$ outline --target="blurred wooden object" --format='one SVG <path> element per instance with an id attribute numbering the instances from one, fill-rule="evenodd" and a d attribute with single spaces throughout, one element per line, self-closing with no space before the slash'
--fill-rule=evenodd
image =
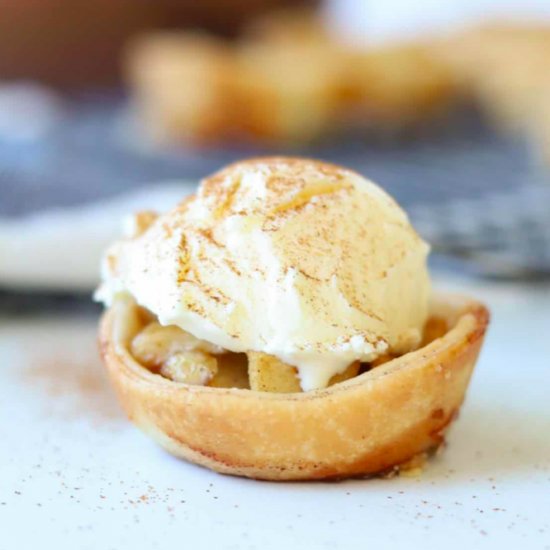
<path id="1" fill-rule="evenodd" d="M 36 79 L 59 86 L 108 85 L 119 80 L 120 50 L 130 36 L 149 29 L 162 28 L 202 28 L 226 35 L 233 35 L 253 18 L 271 9 L 292 5 L 317 5 L 317 0 L 131 0 L 0 0 L 0 79 Z"/>

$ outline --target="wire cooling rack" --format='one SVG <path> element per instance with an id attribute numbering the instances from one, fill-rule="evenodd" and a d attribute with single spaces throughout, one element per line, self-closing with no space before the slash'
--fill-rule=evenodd
<path id="1" fill-rule="evenodd" d="M 136 133 L 126 122 L 124 99 L 111 96 L 88 96 L 73 100 L 44 134 L 34 140 L 14 143 L 0 137 L 0 216 L 10 217 L 54 206 L 74 205 L 117 194 L 148 182 L 184 178 L 200 178 L 234 160 L 252 155 L 287 154 L 315 157 L 349 166 L 381 184 L 406 208 L 418 230 L 433 245 L 435 261 L 444 264 L 450 257 L 453 266 L 468 269 L 487 276 L 513 278 L 550 277 L 550 179 L 543 169 L 534 163 L 525 144 L 518 140 L 496 135 L 473 113 L 464 113 L 453 120 L 418 130 L 413 134 L 366 141 L 362 138 L 351 137 L 303 149 L 254 149 L 243 147 L 203 150 L 187 148 L 157 151 L 135 137 Z"/>

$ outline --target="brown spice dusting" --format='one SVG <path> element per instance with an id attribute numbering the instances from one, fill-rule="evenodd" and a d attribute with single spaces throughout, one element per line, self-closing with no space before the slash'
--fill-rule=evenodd
<path id="1" fill-rule="evenodd" d="M 240 178 L 237 178 L 230 182 L 230 186 L 208 185 L 207 180 L 204 183 L 207 193 L 217 195 L 218 204 L 214 212 L 214 218 L 219 219 L 225 216 L 231 209 L 233 202 L 241 184 Z"/>
<path id="2" fill-rule="evenodd" d="M 178 261 L 179 266 L 178 267 L 177 280 L 178 284 L 182 284 L 186 280 L 189 270 L 189 265 L 190 255 L 188 250 L 187 241 L 185 234 L 181 234 L 180 241 L 178 247 L 179 256 Z"/>
<path id="3" fill-rule="evenodd" d="M 273 215 L 285 212 L 286 211 L 299 209 L 308 203 L 314 198 L 337 193 L 338 192 L 344 190 L 350 190 L 353 188 L 351 184 L 345 184 L 341 182 L 327 181 L 323 181 L 321 180 L 313 183 L 298 191 L 293 197 L 286 201 L 280 203 L 273 209 L 272 213 Z"/>
<path id="4" fill-rule="evenodd" d="M 97 423 L 113 422 L 122 419 L 123 415 L 115 399 L 105 373 L 99 361 L 72 361 L 65 357 L 38 357 L 21 371 L 21 379 L 34 389 L 38 389 L 49 397 L 47 404 L 46 414 L 59 416 L 67 420 L 74 420 L 85 416 Z"/>
<path id="5" fill-rule="evenodd" d="M 202 237 L 212 245 L 217 248 L 225 248 L 225 245 L 224 245 L 216 240 L 214 236 L 212 228 L 205 228 L 203 229 L 198 229 L 197 228 L 196 233 Z"/>

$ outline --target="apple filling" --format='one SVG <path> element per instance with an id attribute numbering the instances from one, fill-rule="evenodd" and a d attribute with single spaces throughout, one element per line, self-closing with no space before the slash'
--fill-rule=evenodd
<path id="1" fill-rule="evenodd" d="M 161 326 L 146 310 L 141 311 L 142 326 L 131 341 L 130 349 L 133 356 L 137 361 L 152 372 L 178 383 L 225 388 L 247 388 L 257 391 L 281 393 L 302 392 L 297 369 L 268 354 L 252 351 L 245 353 L 234 353 L 197 338 L 175 326 Z M 369 363 L 354 362 L 343 372 L 332 377 L 328 386 L 342 382 L 381 365 L 393 359 L 393 355 L 384 355 Z M 424 327 L 422 346 L 426 345 L 447 332 L 448 328 L 446 321 L 438 317 L 431 317 Z"/>

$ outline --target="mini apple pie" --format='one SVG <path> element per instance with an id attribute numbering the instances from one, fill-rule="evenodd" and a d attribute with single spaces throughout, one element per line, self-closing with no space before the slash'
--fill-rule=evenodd
<path id="1" fill-rule="evenodd" d="M 550 28 L 547 24 L 496 22 L 462 31 L 450 36 L 434 47 L 433 51 L 449 68 L 454 75 L 461 92 L 478 105 L 497 129 L 514 132 L 526 130 L 538 117 L 540 107 L 547 104 L 550 63 Z"/>
<path id="2" fill-rule="evenodd" d="M 100 328 L 101 352 L 122 404 L 133 421 L 173 454 L 224 473 L 276 480 L 334 478 L 387 472 L 442 444 L 444 432 L 459 410 L 489 321 L 486 307 L 470 299 L 443 295 L 431 296 L 426 260 L 429 250 L 397 204 L 375 184 L 344 168 L 306 159 L 266 158 L 237 163 L 202 181 L 198 191 L 170 212 L 155 217 L 149 212 L 136 217 L 128 235 L 108 248 L 103 265 L 103 283 L 95 295 L 108 306 Z"/>
<path id="3" fill-rule="evenodd" d="M 249 141 L 293 143 L 307 143 L 325 138 L 349 128 L 383 131 L 408 126 L 449 108 L 455 99 L 454 78 L 434 53 L 433 48 L 423 44 L 410 44 L 357 48 L 336 40 L 320 17 L 311 12 L 289 11 L 265 17 L 253 24 L 239 41 L 229 42 L 215 37 L 184 31 L 158 31 L 139 38 L 129 46 L 125 62 L 134 110 L 148 137 L 154 142 L 204 144 L 214 142 Z"/>

